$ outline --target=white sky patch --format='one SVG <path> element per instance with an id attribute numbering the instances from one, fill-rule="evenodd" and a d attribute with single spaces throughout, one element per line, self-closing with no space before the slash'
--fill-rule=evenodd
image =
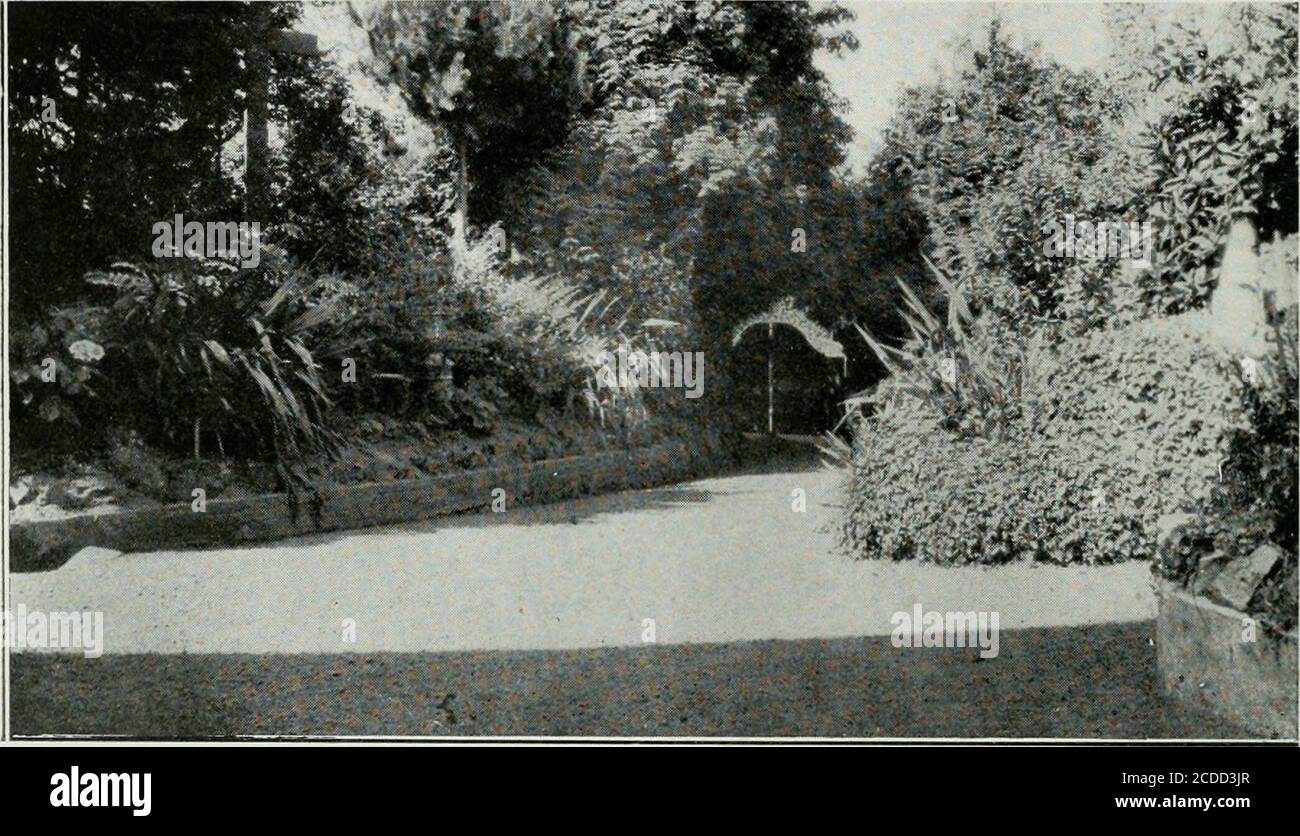
<path id="1" fill-rule="evenodd" d="M 347 78 L 354 98 L 359 105 L 379 111 L 391 122 L 395 120 L 400 124 L 413 119 L 394 85 L 382 85 L 374 76 L 370 67 L 373 57 L 366 32 L 352 21 L 346 2 L 318 2 L 304 5 L 302 17 L 294 24 L 297 30 L 315 34 L 318 40 L 318 48 L 324 57 L 338 66 Z M 366 3 L 353 1 L 360 10 Z"/>

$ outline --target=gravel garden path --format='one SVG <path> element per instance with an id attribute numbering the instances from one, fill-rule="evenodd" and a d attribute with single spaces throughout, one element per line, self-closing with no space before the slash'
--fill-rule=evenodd
<path id="1" fill-rule="evenodd" d="M 14 655 L 14 732 L 110 731 L 147 736 L 184 733 L 477 734 L 481 733 L 999 735 L 1135 737 L 1227 734 L 1180 715 L 1156 693 L 1151 623 L 1156 608 L 1145 564 L 1104 567 L 942 567 L 849 560 L 834 549 L 839 478 L 812 463 L 787 464 L 657 489 L 415 525 L 347 532 L 232 549 L 138 554 L 74 561 L 55 571 L 11 576 L 12 602 L 36 611 L 99 610 L 104 613 L 105 655 L 99 659 L 31 652 Z M 927 611 L 996 611 L 1000 617 L 1001 647 L 997 658 L 981 659 L 974 648 L 895 649 L 890 645 L 891 616 L 920 604 Z M 806 492 L 806 512 L 793 510 L 795 489 Z M 98 713 L 73 708 L 83 700 L 106 707 Z"/>

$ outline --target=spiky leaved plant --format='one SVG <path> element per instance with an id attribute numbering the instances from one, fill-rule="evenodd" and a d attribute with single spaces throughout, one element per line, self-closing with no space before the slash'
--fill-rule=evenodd
<path id="1" fill-rule="evenodd" d="M 109 312 L 106 371 L 118 390 L 113 420 L 131 425 L 156 444 L 202 456 L 205 440 L 223 456 L 230 454 L 272 460 L 283 467 L 309 452 L 332 451 L 335 439 L 327 423 L 328 396 L 318 359 L 344 353 L 336 298 L 311 305 L 295 270 L 246 272 L 220 260 L 187 259 L 176 266 L 158 270 L 124 262 L 86 276 L 89 283 L 112 288 L 117 296 Z"/>
<path id="2" fill-rule="evenodd" d="M 870 403 L 880 407 L 903 398 L 930 405 L 944 428 L 964 437 L 1003 438 L 1009 425 L 1020 413 L 1027 370 L 1025 358 L 1035 356 L 1041 336 L 1026 337 L 996 323 L 991 316 L 974 314 L 961 289 L 923 255 L 926 264 L 948 297 L 946 320 L 941 322 L 907 283 L 897 278 L 905 306 L 899 311 L 910 333 L 900 348 L 885 345 L 858 324 L 854 326 L 890 375 L 873 389 L 851 396 L 849 402 Z"/>

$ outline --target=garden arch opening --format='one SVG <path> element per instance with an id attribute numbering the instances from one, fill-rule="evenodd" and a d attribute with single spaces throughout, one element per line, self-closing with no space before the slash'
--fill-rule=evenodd
<path id="1" fill-rule="evenodd" d="M 735 328 L 731 343 L 733 350 L 738 350 L 739 386 L 746 403 L 763 404 L 764 412 L 753 415 L 754 429 L 761 429 L 770 434 L 818 434 L 834 426 L 839 408 L 840 392 L 847 370 L 847 357 L 842 346 L 827 329 L 814 321 L 787 297 L 778 301 L 764 311 L 743 321 Z"/>

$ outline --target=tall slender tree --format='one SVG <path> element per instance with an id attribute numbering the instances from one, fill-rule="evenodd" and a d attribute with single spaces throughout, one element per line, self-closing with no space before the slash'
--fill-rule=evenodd
<path id="1" fill-rule="evenodd" d="M 496 218 L 511 179 L 532 167 L 565 138 L 573 109 L 582 101 L 584 75 L 571 8 L 550 0 L 473 2 L 460 0 L 435 4 L 391 2 L 351 6 L 354 21 L 366 29 L 376 61 L 376 73 L 395 82 L 416 117 L 444 126 L 454 141 L 458 156 L 457 207 L 453 224 L 453 250 L 464 253 L 467 224 L 474 218 Z"/>

